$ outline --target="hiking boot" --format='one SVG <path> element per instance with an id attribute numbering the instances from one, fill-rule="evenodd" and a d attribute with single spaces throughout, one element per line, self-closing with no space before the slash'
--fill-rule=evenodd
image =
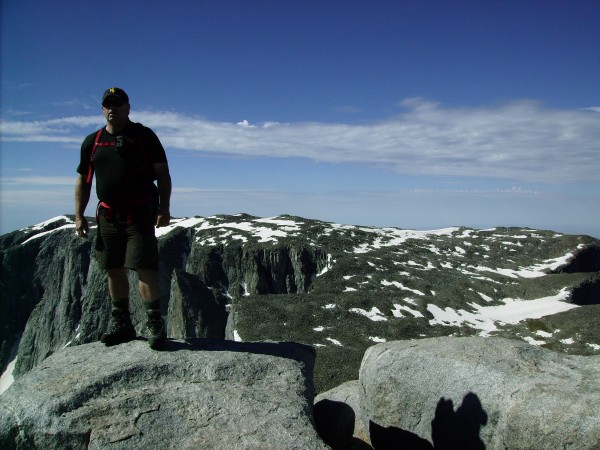
<path id="1" fill-rule="evenodd" d="M 154 311 L 152 310 L 147 312 L 147 319 L 146 326 L 148 342 L 151 348 L 156 350 L 162 348 L 165 342 L 166 338 L 166 334 L 163 320 L 160 311 Z"/>
<path id="2" fill-rule="evenodd" d="M 112 317 L 110 321 L 108 330 L 101 336 L 101 342 L 107 346 L 111 346 L 130 341 L 136 338 L 136 333 L 131 320 L 129 311 L 121 309 L 113 309 L 111 312 Z"/>

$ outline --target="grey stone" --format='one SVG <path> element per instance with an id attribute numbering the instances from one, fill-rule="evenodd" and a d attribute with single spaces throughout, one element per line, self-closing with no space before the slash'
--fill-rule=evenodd
<path id="1" fill-rule="evenodd" d="M 541 449 L 600 449 L 600 356 L 567 356 L 518 341 L 502 338 L 465 337 L 461 338 L 444 337 L 410 341 L 402 341 L 379 344 L 368 349 L 363 359 L 360 371 L 360 395 L 365 424 L 369 428 L 371 441 L 375 448 L 412 442 L 413 448 L 434 448 Z"/>
<path id="2" fill-rule="evenodd" d="M 112 347 L 96 343 L 67 348 L 54 354 L 15 382 L 0 398 L 0 448 L 87 449 L 200 449 L 323 449 L 327 447 L 318 436 L 313 426 L 311 413 L 313 401 L 312 374 L 315 354 L 311 347 L 290 343 L 238 343 L 220 340 L 168 341 L 165 351 L 152 351 L 142 339 Z"/>
<path id="3" fill-rule="evenodd" d="M 368 442 L 368 433 L 364 426 L 360 409 L 359 386 L 359 380 L 352 380 L 323 393 L 315 396 L 314 416 L 317 429 L 322 438 L 334 448 L 347 448 L 352 445 L 353 440 Z"/>
<path id="4" fill-rule="evenodd" d="M 168 324 L 167 328 L 168 336 L 175 339 L 192 338 L 207 338 L 224 339 L 227 316 L 226 308 L 227 298 L 217 290 L 209 289 L 198 276 L 177 269 L 173 271 L 168 312 Z"/>

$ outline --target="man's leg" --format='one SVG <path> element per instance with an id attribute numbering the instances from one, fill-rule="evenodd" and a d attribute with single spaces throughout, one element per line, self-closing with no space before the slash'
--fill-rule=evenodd
<path id="1" fill-rule="evenodd" d="M 158 349 L 162 347 L 166 338 L 166 334 L 161 314 L 160 295 L 158 272 L 152 269 L 138 269 L 139 289 L 147 315 L 148 342 L 151 348 Z"/>
<path id="2" fill-rule="evenodd" d="M 98 231 L 100 235 L 96 247 L 99 264 L 103 269 L 107 270 L 109 294 L 112 302 L 111 317 L 107 330 L 101 337 L 100 341 L 108 346 L 130 341 L 137 336 L 131 320 L 129 309 L 129 286 L 126 269 L 124 267 L 124 261 L 126 246 L 126 240 L 125 229 L 122 224 L 106 220 L 105 215 L 100 212 L 98 219 Z"/>
<path id="3" fill-rule="evenodd" d="M 108 269 L 108 283 L 109 293 L 113 301 L 124 299 L 129 297 L 129 286 L 127 274 L 127 269 L 122 267 L 120 268 Z"/>
<path id="4" fill-rule="evenodd" d="M 139 289 L 141 297 L 144 302 L 151 302 L 156 300 L 160 300 L 159 280 L 158 276 L 158 272 L 152 269 L 138 269 Z"/>
<path id="5" fill-rule="evenodd" d="M 108 275 L 108 282 L 109 292 L 112 301 L 111 320 L 107 332 L 102 335 L 101 341 L 108 346 L 130 341 L 136 337 L 135 330 L 131 321 L 129 309 L 129 285 L 127 275 L 127 270 L 124 268 L 107 269 Z"/>

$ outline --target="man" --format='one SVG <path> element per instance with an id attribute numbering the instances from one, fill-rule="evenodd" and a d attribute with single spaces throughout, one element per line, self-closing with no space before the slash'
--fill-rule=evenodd
<path id="1" fill-rule="evenodd" d="M 129 97 L 121 88 L 113 87 L 103 92 L 102 109 L 107 125 L 86 137 L 81 146 L 81 156 L 75 190 L 76 233 L 84 238 L 90 230 L 84 213 L 89 200 L 93 175 L 96 174 L 96 189 L 99 202 L 97 210 L 98 230 L 96 244 L 96 256 L 100 265 L 108 273 L 108 286 L 112 304 L 111 319 L 108 330 L 100 340 L 108 346 L 130 341 L 136 337 L 129 310 L 129 289 L 127 269 L 138 271 L 139 289 L 147 315 L 146 323 L 149 346 L 158 350 L 164 343 L 166 335 L 161 314 L 158 269 L 158 250 L 154 227 L 168 226 L 170 219 L 171 180 L 165 151 L 158 138 L 151 129 L 130 121 L 129 116 L 130 110 Z"/>

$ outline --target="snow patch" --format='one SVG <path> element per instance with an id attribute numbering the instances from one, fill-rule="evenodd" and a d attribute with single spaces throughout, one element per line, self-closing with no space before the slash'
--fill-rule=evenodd
<path id="1" fill-rule="evenodd" d="M 378 308 L 374 307 L 369 311 L 367 311 L 361 308 L 352 308 L 348 311 L 353 312 L 362 315 L 368 318 L 373 321 L 386 321 L 388 320 Z"/>
<path id="2" fill-rule="evenodd" d="M 384 279 L 384 280 L 380 281 L 383 286 L 394 286 L 402 290 L 409 291 L 421 296 L 425 296 L 426 295 L 422 292 L 418 290 L 406 287 L 400 282 L 394 281 L 390 282 Z"/>
<path id="3" fill-rule="evenodd" d="M 0 395 L 6 391 L 12 384 L 14 382 L 13 371 L 17 361 L 17 357 L 15 357 L 8 365 L 6 369 L 0 378 Z"/>
<path id="4" fill-rule="evenodd" d="M 545 344 L 546 343 L 545 341 L 535 340 L 534 338 L 527 336 L 526 337 L 522 338 L 530 344 L 540 346 Z"/>
<path id="5" fill-rule="evenodd" d="M 529 267 L 521 268 L 518 270 L 503 268 L 498 268 L 494 269 L 483 266 L 474 267 L 475 270 L 495 273 L 512 278 L 537 278 L 545 276 L 549 270 L 553 270 L 565 264 L 574 256 L 571 252 L 563 256 L 547 260 L 541 263 Z"/>
<path id="6" fill-rule="evenodd" d="M 331 338 L 327 338 L 325 339 L 331 342 L 335 345 L 339 346 L 343 346 L 341 342 L 335 339 Z"/>
<path id="7" fill-rule="evenodd" d="M 433 325 L 460 326 L 465 323 L 477 329 L 488 331 L 496 331 L 495 322 L 515 324 L 526 319 L 537 318 L 562 312 L 579 307 L 563 301 L 569 296 L 568 289 L 564 288 L 557 295 L 531 300 L 513 299 L 507 298 L 503 299 L 504 305 L 494 306 L 481 306 L 474 303 L 468 304 L 477 312 L 472 312 L 461 309 L 457 311 L 449 307 L 442 309 L 436 305 L 432 304 L 427 305 L 427 309 L 434 317 L 429 323 Z"/>
<path id="8" fill-rule="evenodd" d="M 478 293 L 482 298 L 484 300 L 487 302 L 492 302 L 493 300 L 493 298 L 482 293 Z"/>
<path id="9" fill-rule="evenodd" d="M 403 305 L 395 304 L 394 303 L 394 308 L 392 311 L 393 316 L 399 318 L 404 317 L 404 316 L 401 311 L 405 311 L 411 314 L 414 318 L 424 317 L 422 313 L 419 311 Z"/>

